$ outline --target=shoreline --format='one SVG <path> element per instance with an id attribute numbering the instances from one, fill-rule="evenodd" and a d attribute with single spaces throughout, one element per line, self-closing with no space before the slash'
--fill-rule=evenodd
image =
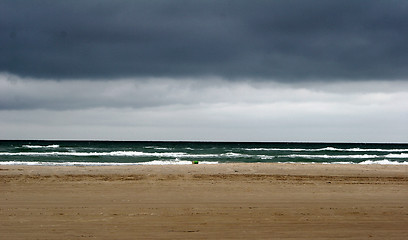
<path id="1" fill-rule="evenodd" d="M 155 174 L 165 175 L 172 174 L 183 174 L 187 175 L 200 173 L 201 174 L 245 174 L 254 175 L 258 174 L 269 175 L 320 175 L 335 176 L 339 175 L 346 176 L 397 176 L 408 177 L 408 165 L 395 165 L 371 164 L 367 165 L 357 164 L 324 164 L 316 163 L 312 164 L 294 163 L 223 163 L 219 164 L 195 164 L 165 165 L 123 165 L 101 166 L 66 166 L 44 165 L 0 165 L 0 176 L 9 175 L 65 175 L 67 174 L 74 175 L 78 174 L 83 175 L 97 175 L 112 174 L 119 175 L 136 174 L 140 175 Z"/>
<path id="2" fill-rule="evenodd" d="M 375 165 L 244 163 L 220 164 L 109 166 L 38 166 L 0 165 L 0 233 L 6 239 L 212 239 L 326 239 L 331 238 L 354 239 L 408 239 L 408 165 Z"/>

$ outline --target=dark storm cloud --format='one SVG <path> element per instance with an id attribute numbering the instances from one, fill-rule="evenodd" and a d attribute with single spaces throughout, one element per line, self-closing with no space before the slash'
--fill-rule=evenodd
<path id="1" fill-rule="evenodd" d="M 164 1 L 94 1 L 90 0 L 76 1 L 2 0 L 0 4 L 0 71 L 25 76 L 48 78 L 111 78 L 137 76 L 172 77 L 217 76 L 225 78 L 264 78 L 277 80 L 288 79 L 408 79 L 408 46 L 408 1 L 360 1 L 356 0 L 344 1 L 293 1 L 289 0 L 275 1 Z"/>

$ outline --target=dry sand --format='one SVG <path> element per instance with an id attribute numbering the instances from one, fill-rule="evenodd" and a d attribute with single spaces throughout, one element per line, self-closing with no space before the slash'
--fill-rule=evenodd
<path id="1" fill-rule="evenodd" d="M 374 165 L 261 164 L 238 164 L 159 166 L 64 167 L 46 166 L 0 166 L 0 239 L 197 239 L 378 239 L 408 239 L 408 166 Z"/>

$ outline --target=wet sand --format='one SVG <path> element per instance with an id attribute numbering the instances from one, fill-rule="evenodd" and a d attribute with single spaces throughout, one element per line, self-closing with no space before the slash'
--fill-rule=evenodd
<path id="1" fill-rule="evenodd" d="M 52 166 L 0 166 L 0 239 L 226 239 L 408 239 L 408 166 L 374 165 L 260 164 L 237 164 L 161 166 L 58 167 Z"/>

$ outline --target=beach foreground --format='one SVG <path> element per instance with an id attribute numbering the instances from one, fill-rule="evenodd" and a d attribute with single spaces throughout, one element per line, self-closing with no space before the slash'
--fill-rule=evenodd
<path id="1" fill-rule="evenodd" d="M 336 238 L 359 239 L 408 239 L 408 166 L 378 165 L 302 164 L 244 163 L 242 164 L 135 166 L 26 166 L 6 165 L 0 166 L 0 235 L 5 239 L 147 239 L 151 238 L 192 239 L 224 238 L 237 239 L 321 239 Z"/>

